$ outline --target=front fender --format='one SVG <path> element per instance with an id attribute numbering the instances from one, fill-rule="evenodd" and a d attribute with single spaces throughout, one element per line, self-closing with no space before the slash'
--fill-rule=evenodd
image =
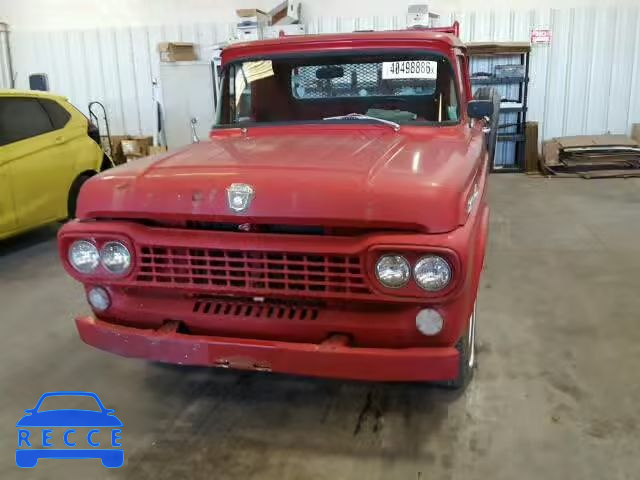
<path id="1" fill-rule="evenodd" d="M 474 223 L 472 233 L 468 239 L 468 255 L 466 259 L 467 268 L 464 287 L 460 295 L 452 303 L 442 306 L 445 313 L 451 318 L 456 319 L 452 328 L 446 335 L 448 342 L 455 343 L 467 330 L 468 323 L 474 308 L 478 293 L 485 257 L 488 236 L 489 218 L 489 207 L 483 200 L 479 205 L 472 219 Z"/>
<path id="2" fill-rule="evenodd" d="M 478 222 L 478 229 L 475 240 L 474 251 L 472 278 L 471 290 L 476 298 L 479 289 L 480 279 L 483 268 L 486 255 L 486 251 L 489 227 L 489 218 L 490 210 L 487 204 L 483 202 L 480 207 Z"/>

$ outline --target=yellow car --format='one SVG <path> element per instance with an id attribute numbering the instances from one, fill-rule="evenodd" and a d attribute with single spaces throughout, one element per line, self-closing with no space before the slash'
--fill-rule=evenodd
<path id="1" fill-rule="evenodd" d="M 65 98 L 48 92 L 5 90 L 0 90 L 0 240 L 32 228 L 51 222 L 74 216 L 77 196 L 82 185 L 87 179 L 112 165 L 111 161 L 101 148 L 96 127 Z"/>

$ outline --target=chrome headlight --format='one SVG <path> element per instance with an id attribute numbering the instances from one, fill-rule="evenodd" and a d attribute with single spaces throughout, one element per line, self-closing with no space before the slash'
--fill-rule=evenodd
<path id="1" fill-rule="evenodd" d="M 131 255 L 126 246 L 119 242 L 112 241 L 106 243 L 102 248 L 100 252 L 100 258 L 103 266 L 109 273 L 120 275 L 125 274 L 129 269 L 131 265 Z"/>
<path id="2" fill-rule="evenodd" d="M 408 281 L 410 277 L 410 266 L 407 260 L 403 257 L 399 255 L 384 255 L 376 262 L 376 276 L 382 285 L 389 288 L 399 288 L 405 285 Z"/>
<path id="3" fill-rule="evenodd" d="M 73 242 L 68 252 L 68 259 L 73 268 L 79 272 L 85 274 L 89 274 L 94 272 L 98 266 L 100 259 L 97 247 L 91 242 L 84 240 L 78 240 Z"/>
<path id="4" fill-rule="evenodd" d="M 417 284 L 424 290 L 435 292 L 444 289 L 450 283 L 451 277 L 451 268 L 447 261 L 441 257 L 436 255 L 430 255 L 421 258 L 416 264 L 414 268 L 414 277 Z"/>

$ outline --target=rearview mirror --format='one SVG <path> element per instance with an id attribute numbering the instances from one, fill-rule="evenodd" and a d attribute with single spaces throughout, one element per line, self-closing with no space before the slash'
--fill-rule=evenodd
<path id="1" fill-rule="evenodd" d="M 491 117 L 494 112 L 494 106 L 492 101 L 488 100 L 473 100 L 469 101 L 467 109 L 468 117 L 476 119 L 481 119 L 485 117 Z"/>
<path id="2" fill-rule="evenodd" d="M 325 67 L 321 67 L 317 69 L 315 74 L 317 79 L 325 80 L 337 78 L 342 78 L 344 75 L 344 68 L 336 66 L 327 66 Z"/>

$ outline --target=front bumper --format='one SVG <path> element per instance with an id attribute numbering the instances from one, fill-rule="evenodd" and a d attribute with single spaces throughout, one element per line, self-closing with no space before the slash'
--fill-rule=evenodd
<path id="1" fill-rule="evenodd" d="M 210 366 L 248 370 L 269 371 L 310 376 L 358 380 L 387 381 L 445 381 L 457 378 L 459 355 L 455 347 L 385 348 L 370 348 L 350 347 L 346 336 L 336 335 L 319 344 L 182 334 L 177 332 L 178 322 L 169 323 L 158 329 L 146 329 L 117 325 L 89 317 L 78 317 L 75 322 L 80 336 L 85 343 L 100 349 L 123 356 L 183 365 Z"/>

